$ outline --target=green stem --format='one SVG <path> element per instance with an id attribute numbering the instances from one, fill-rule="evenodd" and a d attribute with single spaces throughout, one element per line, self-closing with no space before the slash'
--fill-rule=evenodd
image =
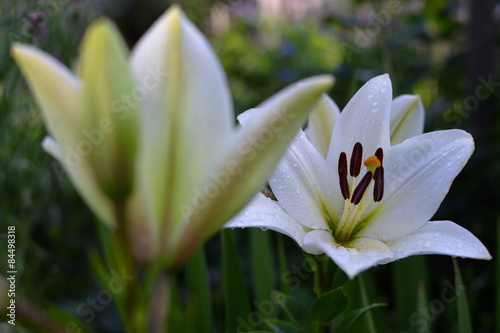
<path id="1" fill-rule="evenodd" d="M 168 315 L 170 311 L 171 287 L 172 284 L 170 272 L 164 272 L 158 276 L 158 277 L 153 288 L 151 297 L 150 302 L 150 311 L 151 315 L 150 322 L 150 328 L 149 332 L 154 333 L 160 333 L 167 332 L 168 322 Z"/>
<path id="2" fill-rule="evenodd" d="M 118 247 L 117 260 L 117 270 L 125 276 L 134 278 L 127 278 L 127 282 L 124 287 L 124 295 L 122 307 L 123 311 L 123 318 L 127 333 L 139 333 L 145 330 L 140 310 L 136 312 L 136 306 L 138 303 L 139 283 L 139 279 L 130 245 L 127 229 L 127 221 L 125 213 L 125 205 L 116 202 L 114 206 L 116 219 L 118 225 L 113 234 Z"/>
<path id="3" fill-rule="evenodd" d="M 316 264 L 316 268 L 317 268 L 315 273 L 317 281 L 317 297 L 319 297 L 323 294 L 325 286 L 325 277 L 326 269 L 324 264 L 324 260 L 318 260 L 318 257 L 315 257 Z"/>

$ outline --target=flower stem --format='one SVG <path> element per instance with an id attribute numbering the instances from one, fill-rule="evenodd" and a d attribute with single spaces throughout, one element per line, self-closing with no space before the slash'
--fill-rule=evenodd
<path id="1" fill-rule="evenodd" d="M 136 311 L 136 307 L 138 304 L 138 294 L 140 290 L 139 285 L 138 273 L 135 265 L 127 231 L 127 221 L 125 211 L 125 206 L 121 203 L 115 203 L 114 207 L 116 219 L 118 226 L 114 231 L 113 235 L 117 244 L 118 248 L 116 255 L 117 263 L 116 261 L 118 271 L 124 276 L 128 277 L 124 289 L 125 294 L 123 298 L 122 311 L 123 319 L 128 333 L 138 333 L 144 331 L 144 325 L 140 311 Z"/>
<path id="2" fill-rule="evenodd" d="M 172 284 L 171 275 L 167 272 L 162 272 L 158 277 L 153 287 L 151 296 L 150 301 L 150 311 L 151 315 L 150 322 L 150 333 L 162 333 L 167 331 L 168 323 L 168 315 L 170 311 L 171 288 Z"/>

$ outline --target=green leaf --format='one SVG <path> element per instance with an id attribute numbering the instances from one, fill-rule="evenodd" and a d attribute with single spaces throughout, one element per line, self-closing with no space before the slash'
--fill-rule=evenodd
<path id="1" fill-rule="evenodd" d="M 247 318 L 250 312 L 250 304 L 239 259 L 233 238 L 233 231 L 228 229 L 224 229 L 221 231 L 222 241 L 222 255 L 223 259 L 222 266 L 222 280 L 225 304 L 225 332 L 238 332 L 238 319 Z"/>
<path id="2" fill-rule="evenodd" d="M 419 293 L 419 284 L 422 283 L 428 285 L 426 278 L 428 276 L 425 256 L 414 256 L 392 263 L 392 272 L 394 284 L 393 286 L 393 290 L 395 297 L 394 301 L 398 320 L 399 329 L 402 330 L 406 329 L 408 325 L 408 319 L 416 310 L 417 300 Z"/>
<path id="3" fill-rule="evenodd" d="M 80 320 L 68 313 L 52 305 L 48 305 L 47 315 L 58 322 L 58 323 L 62 324 L 66 332 L 71 332 L 90 333 L 94 332 L 90 327 L 81 320 Z"/>
<path id="4" fill-rule="evenodd" d="M 275 274 L 274 268 L 275 266 L 272 261 L 272 253 L 270 243 L 270 233 L 254 228 L 250 228 L 250 244 L 252 269 L 256 300 L 260 303 L 265 300 L 269 300 L 271 293 L 274 288 Z"/>
<path id="5" fill-rule="evenodd" d="M 344 315 L 338 316 L 340 317 L 335 318 L 331 325 L 332 332 L 338 332 L 343 333 L 347 331 L 363 314 L 374 308 L 387 306 L 387 304 L 381 303 L 374 303 L 364 307 L 350 312 Z"/>
<path id="6" fill-rule="evenodd" d="M 208 333 L 212 332 L 212 321 L 211 300 L 205 255 L 203 246 L 201 246 L 192 255 L 186 265 L 186 271 L 187 285 L 189 293 L 189 298 L 195 308 L 197 316 L 195 322 L 196 332 L 204 333 Z"/>
<path id="7" fill-rule="evenodd" d="M 310 319 L 311 321 L 324 326 L 328 325 L 333 319 L 339 315 L 348 307 L 349 303 L 349 299 L 347 295 L 341 287 L 323 294 L 314 301 L 311 307 L 310 312 Z"/>
<path id="8" fill-rule="evenodd" d="M 428 307 L 429 305 L 427 298 L 425 284 L 423 283 L 419 283 L 418 287 L 417 308 L 418 309 L 424 309 Z M 431 333 L 432 331 L 432 323 L 428 318 L 427 316 L 422 316 L 422 318 L 418 320 L 423 322 L 420 323 L 419 333 Z M 411 316 L 406 319 L 411 318 L 412 314 L 409 315 Z M 405 324 L 408 324 L 408 320 L 407 323 Z"/>
<path id="9" fill-rule="evenodd" d="M 457 293 L 457 299 L 458 321 L 458 333 L 471 333 L 472 329 L 468 304 L 467 297 L 465 291 Z M 465 289 L 458 264 L 456 259 L 453 258 L 454 271 L 455 275 L 455 286 L 457 290 L 463 290 Z"/>
<path id="10" fill-rule="evenodd" d="M 288 322 L 282 320 L 276 319 L 267 319 L 265 322 L 274 333 L 299 333 L 299 331 L 297 327 Z"/>
<path id="11" fill-rule="evenodd" d="M 358 277 L 359 287 L 360 287 L 362 303 L 364 307 L 368 306 L 369 304 L 368 296 L 364 281 L 363 275 L 359 275 Z M 366 321 L 368 326 L 368 329 L 370 333 L 376 333 L 376 329 L 374 320 L 372 315 L 371 312 L 368 312 L 366 317 Z"/>
<path id="12" fill-rule="evenodd" d="M 325 290 L 326 291 L 332 290 L 342 286 L 348 281 L 349 281 L 348 277 L 332 260 L 328 260 L 326 266 L 326 276 L 325 281 L 326 279 L 327 283 Z"/>
<path id="13" fill-rule="evenodd" d="M 307 332 L 309 329 L 309 323 L 308 319 L 309 315 L 308 311 L 301 303 L 294 299 L 290 296 L 278 291 L 273 291 L 272 296 L 275 301 L 284 311 L 290 320 L 291 323 L 298 327 L 300 332 Z"/>
<path id="14" fill-rule="evenodd" d="M 279 263 L 279 267 L 280 285 L 281 289 L 285 294 L 289 295 L 291 294 L 291 290 L 290 286 L 289 279 L 284 278 L 287 273 L 288 268 L 285 248 L 284 243 L 284 238 L 282 234 L 278 234 L 276 235 L 277 239 L 278 255 Z"/>

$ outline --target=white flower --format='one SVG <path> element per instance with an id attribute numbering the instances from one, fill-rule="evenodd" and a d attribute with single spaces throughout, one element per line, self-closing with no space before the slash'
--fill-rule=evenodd
<path id="1" fill-rule="evenodd" d="M 12 47 L 12 52 L 41 108 L 50 137 L 44 141 L 43 147 L 62 163 L 80 194 L 99 217 L 110 226 L 128 229 L 135 255 L 143 262 L 160 257 L 166 266 L 180 265 L 198 245 L 214 233 L 249 201 L 263 184 L 296 132 L 321 96 L 333 84 L 333 78 L 328 75 L 306 79 L 285 89 L 260 105 L 264 112 L 254 125 L 242 129 L 235 126 L 231 96 L 223 69 L 209 43 L 193 23 L 188 20 L 178 6 L 174 5 L 154 23 L 133 49 L 128 59 L 125 44 L 114 26 L 108 20 L 99 20 L 88 29 L 84 39 L 79 73 L 73 73 L 52 57 L 32 46 L 17 44 Z M 73 166 L 71 158 L 79 160 Z"/>
<path id="2" fill-rule="evenodd" d="M 460 130 L 438 131 L 415 136 L 421 129 L 422 124 L 413 125 L 390 113 L 401 114 L 403 99 L 392 101 L 392 88 L 388 75 L 382 75 L 371 80 L 361 88 L 334 122 L 330 143 L 325 158 L 313 145 L 300 130 L 268 182 L 278 202 L 260 194 L 239 214 L 224 227 L 256 227 L 267 228 L 289 235 L 307 252 L 313 254 L 325 253 L 351 278 L 373 266 L 386 263 L 415 254 L 443 254 L 480 259 L 491 259 L 490 255 L 482 243 L 469 231 L 450 221 L 430 221 L 449 189 L 453 180 L 464 166 L 474 149 L 473 138 L 467 133 Z M 243 125 L 251 124 L 261 110 L 256 109 L 245 113 L 239 118 Z M 402 131 L 393 131 L 393 139 L 397 144 L 391 146 L 391 122 L 401 124 Z"/>

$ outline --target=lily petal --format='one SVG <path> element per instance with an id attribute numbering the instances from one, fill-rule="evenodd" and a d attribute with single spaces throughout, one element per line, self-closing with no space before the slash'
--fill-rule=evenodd
<path id="1" fill-rule="evenodd" d="M 398 144 L 411 137 L 419 135 L 423 133 L 425 111 L 418 95 L 400 95 L 392 101 L 390 126 L 391 132 L 391 144 L 394 145 Z"/>
<path id="2" fill-rule="evenodd" d="M 134 171 L 139 122 L 138 115 L 138 104 L 126 105 L 122 100 L 125 96 L 133 94 L 134 86 L 129 71 L 127 61 L 127 47 L 116 27 L 106 19 L 100 19 L 90 25 L 86 32 L 82 43 L 81 56 L 81 76 L 84 83 L 83 101 L 84 135 L 93 145 L 91 152 L 86 157 L 91 164 L 98 181 L 103 189 L 111 198 L 124 199 L 129 195 L 132 186 Z"/>
<path id="3" fill-rule="evenodd" d="M 343 197 L 335 197 L 336 192 L 331 191 L 335 184 L 333 182 L 333 172 L 325 160 L 306 137 L 303 131 L 299 129 L 299 132 L 293 140 L 274 171 L 269 178 L 269 184 L 274 194 L 283 208 L 293 217 L 303 225 L 309 228 L 320 229 L 327 229 L 329 225 L 325 222 L 328 217 L 328 211 L 332 209 L 342 209 Z"/>
<path id="4" fill-rule="evenodd" d="M 327 156 L 327 160 L 331 167 L 336 171 L 338 164 L 338 159 L 341 152 L 345 152 L 349 161 L 351 156 L 353 148 L 356 142 L 360 142 L 363 146 L 363 161 L 370 156 L 374 155 L 376 151 L 379 147 L 386 151 L 390 146 L 389 126 L 391 105 L 392 101 L 392 91 L 391 82 L 388 75 L 384 74 L 374 78 L 367 82 L 364 86 L 360 88 L 341 113 L 334 126 L 329 151 Z"/>
<path id="5" fill-rule="evenodd" d="M 81 123 L 80 110 L 82 86 L 81 80 L 56 59 L 35 47 L 19 43 L 15 43 L 11 48 L 11 52 L 13 57 L 19 66 L 23 74 L 26 79 L 35 98 L 42 111 L 42 117 L 50 135 L 54 137 L 62 146 L 75 144 L 74 133 L 80 128 L 76 125 Z"/>
<path id="6" fill-rule="evenodd" d="M 304 122 L 308 112 L 313 108 L 322 94 L 331 87 L 333 81 L 331 76 L 327 75 L 306 79 L 286 88 L 261 104 L 259 108 L 264 109 L 263 116 L 241 129 L 224 156 L 219 159 L 218 164 L 200 185 L 194 189 L 192 199 L 185 204 L 178 207 L 183 216 L 184 220 L 181 237 L 173 233 L 172 240 L 181 245 L 174 247 L 181 250 L 172 258 L 179 261 L 185 254 L 182 244 L 192 244 L 192 237 L 204 237 L 217 231 L 220 226 L 243 208 L 259 189 L 263 186 L 268 175 L 273 169 L 300 126 Z M 200 202 L 201 197 L 205 198 L 205 202 Z"/>
<path id="7" fill-rule="evenodd" d="M 340 110 L 333 100 L 328 95 L 324 94 L 314 109 L 310 114 L 308 120 L 308 125 L 305 131 L 308 138 L 314 146 L 321 154 L 325 159 L 329 149 L 333 128 L 336 121 L 340 114 Z"/>
<path id="8" fill-rule="evenodd" d="M 261 193 L 258 193 L 256 197 L 252 201 L 227 223 L 223 226 L 226 228 L 238 228 L 255 227 L 264 228 L 276 231 L 286 235 L 295 240 L 299 246 L 302 246 L 302 240 L 306 233 L 301 225 L 283 210 L 277 202 L 265 196 Z"/>
<path id="9" fill-rule="evenodd" d="M 301 128 L 292 141 L 275 169 L 269 178 L 269 184 L 273 193 L 283 207 L 289 214 L 303 225 L 312 228 L 328 229 L 325 219 L 329 217 L 326 210 L 332 205 L 339 210 L 342 204 L 335 205 L 341 198 L 335 198 L 331 190 L 333 186 L 332 179 L 332 171 L 328 166 L 325 160 L 306 137 Z M 255 122 L 263 114 L 264 109 L 252 109 L 245 112 L 238 117 L 239 122 L 244 126 L 248 126 L 251 122 Z"/>
<path id="10" fill-rule="evenodd" d="M 477 259 L 484 259 L 489 260 L 492 258 L 485 246 L 469 231 L 458 225 L 450 221 L 430 221 L 416 231 L 411 234 L 391 242 L 385 243 L 395 255 L 390 261 L 392 261 L 413 255 L 424 254 L 438 254 Z"/>
<path id="11" fill-rule="evenodd" d="M 145 94 L 141 101 L 145 113 L 141 151 L 141 166 L 150 195 L 155 216 L 166 224 L 181 220 L 178 205 L 182 202 L 186 202 L 205 174 L 205 170 L 213 165 L 215 147 L 224 147 L 232 138 L 232 128 L 234 124 L 234 116 L 229 88 L 221 65 L 205 37 L 184 15 L 179 6 L 173 5 L 164 15 L 159 18 L 140 40 L 131 53 L 130 64 L 136 83 L 142 84 Z"/>
<path id="12" fill-rule="evenodd" d="M 101 221 L 111 226 L 116 225 L 111 200 L 102 191 L 100 187 L 97 183 L 92 171 L 91 167 L 86 160 L 82 160 L 78 166 L 71 166 L 67 164 L 66 157 L 66 153 L 56 141 L 50 137 L 45 137 L 42 143 L 43 149 L 61 163 L 79 194 L 95 213 Z"/>
<path id="13" fill-rule="evenodd" d="M 462 169 L 474 150 L 473 138 L 463 130 L 446 130 L 427 133 L 407 140 L 400 144 L 393 147 L 389 155 L 384 161 L 385 165 L 385 192 L 383 200 L 377 205 L 372 204 L 373 210 L 366 218 L 371 222 L 358 234 L 386 241 L 397 239 L 412 233 L 427 223 L 437 210 L 448 191 L 454 179 Z"/>
<path id="14" fill-rule="evenodd" d="M 336 243 L 329 231 L 321 230 L 313 230 L 306 234 L 304 238 L 304 250 L 309 253 L 314 254 L 325 253 L 352 279 L 358 274 L 363 271 L 393 257 L 393 253 L 389 249 L 384 243 L 374 239 L 364 238 L 357 238 L 350 243 L 348 248 Z"/>

